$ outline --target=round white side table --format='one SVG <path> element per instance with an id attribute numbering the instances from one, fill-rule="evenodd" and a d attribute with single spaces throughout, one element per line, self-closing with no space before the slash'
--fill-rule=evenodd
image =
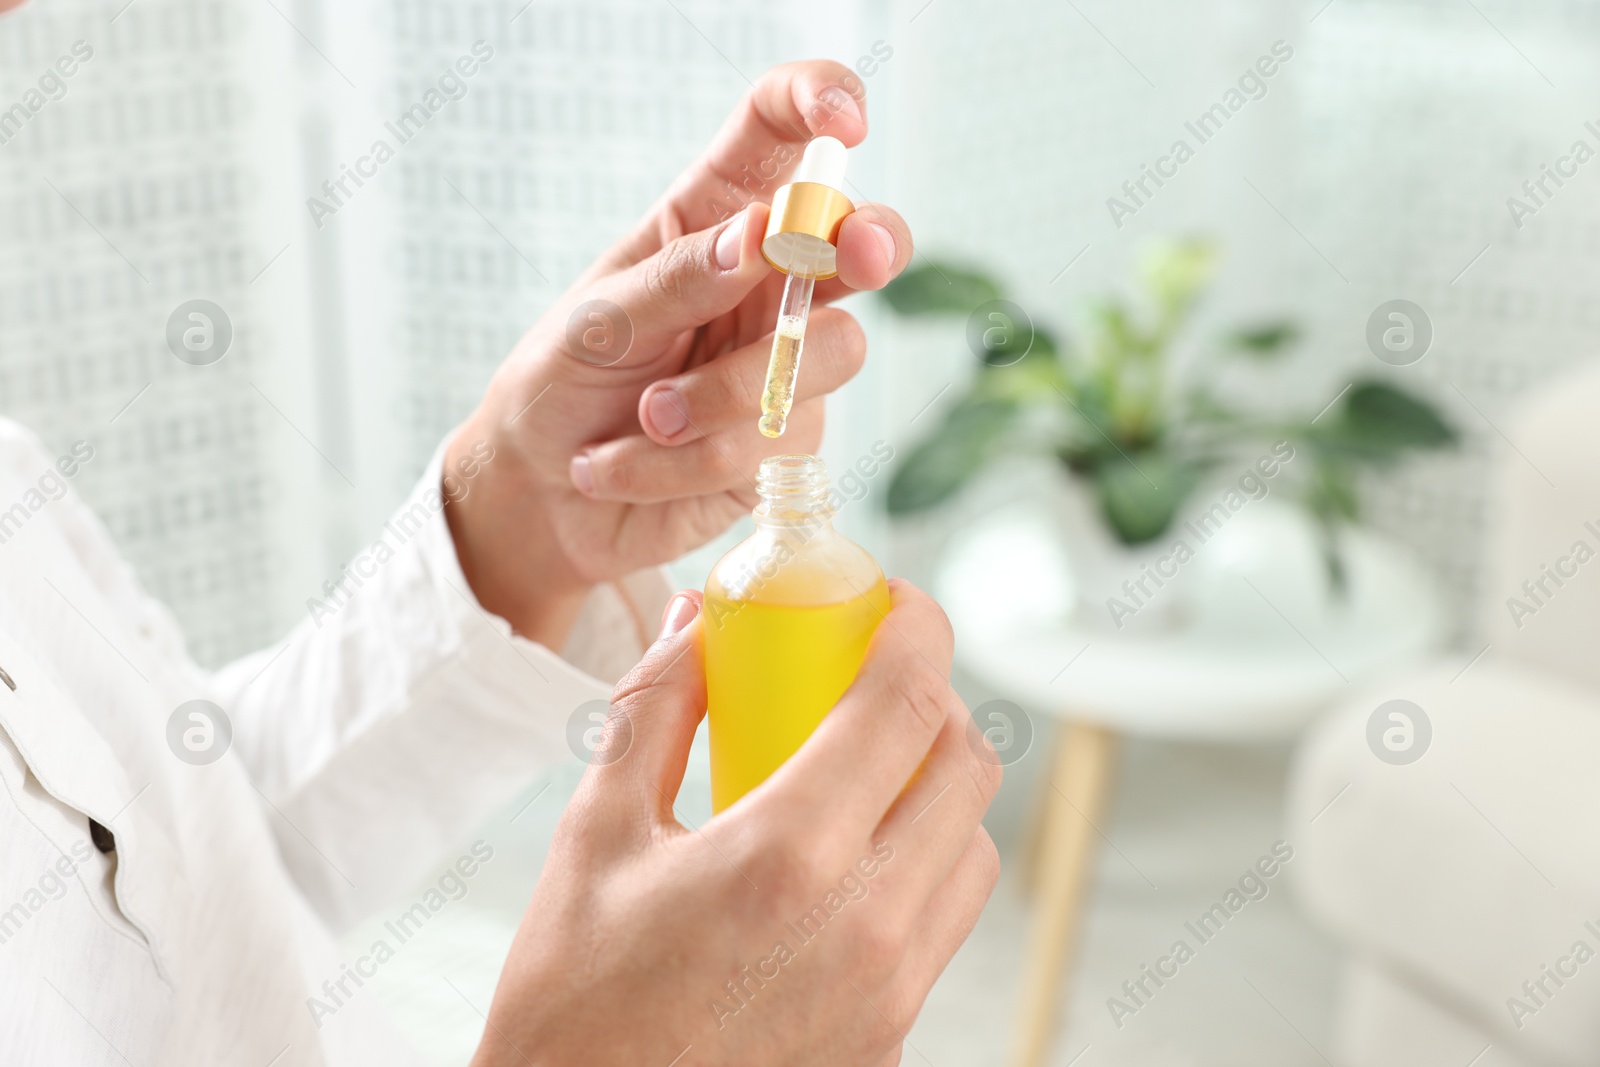
<path id="1" fill-rule="evenodd" d="M 1064 720 L 1034 818 L 1032 881 L 1035 899 L 1013 1058 L 1014 1067 L 1042 1067 L 1055 1031 L 1056 1011 L 1072 962 L 1121 735 L 1141 735 L 1177 739 L 1244 740 L 1291 736 L 1347 686 L 1373 680 L 1441 646 L 1445 635 L 1436 595 L 1417 567 L 1387 543 L 1360 530 L 1348 531 L 1342 544 L 1348 582 L 1345 596 L 1308 607 L 1303 573 L 1299 582 L 1259 560 L 1278 551 L 1281 533 L 1304 521 L 1283 506 L 1261 502 L 1234 516 L 1220 539 L 1203 544 L 1168 588 L 1145 583 L 1152 604 L 1164 596 L 1195 600 L 1165 626 L 1115 629 L 1101 605 L 1072 607 L 1056 564 L 1065 555 L 1044 511 L 1037 507 L 994 512 L 963 530 L 941 560 L 934 587 L 956 630 L 956 662 L 968 673 L 1034 718 L 1043 715 Z"/>

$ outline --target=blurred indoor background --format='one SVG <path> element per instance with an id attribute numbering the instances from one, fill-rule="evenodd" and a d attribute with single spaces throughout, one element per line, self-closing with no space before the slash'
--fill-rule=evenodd
<path id="1" fill-rule="evenodd" d="M 0 124 L 0 412 L 34 428 L 57 453 L 82 437 L 97 449 L 76 483 L 208 666 L 275 642 L 376 530 L 524 329 L 696 154 L 761 70 L 789 59 L 827 55 L 860 72 L 872 134 L 851 156 L 851 196 L 895 205 L 917 234 L 920 278 L 978 279 L 1059 342 L 1105 336 L 1096 300 L 1144 301 L 1151 258 L 1185 238 L 1206 241 L 1210 283 L 1168 349 L 1185 386 L 1299 432 L 1350 416 L 1352 383 L 1416 404 L 1455 435 L 1444 447 L 1396 447 L 1314 499 L 1359 494 L 1359 518 L 1342 520 L 1347 589 L 1330 593 L 1320 532 L 1304 518 L 1310 459 L 1285 465 L 1297 485 L 1230 518 L 1230 549 L 1198 554 L 1180 610 L 1132 635 L 1087 619 L 1281 435 L 1315 458 L 1330 441 L 1281 433 L 1196 470 L 1193 492 L 1143 546 L 1107 537 L 1081 470 L 1007 437 L 940 503 L 890 519 L 888 487 L 988 370 L 965 314 L 902 315 L 881 295 L 851 299 L 871 339 L 866 370 L 831 402 L 824 457 L 837 473 L 885 443 L 896 456 L 837 518 L 887 569 L 942 592 L 964 639 L 957 689 L 1022 734 L 989 822 L 1007 866 L 993 902 L 911 1033 L 903 1062 L 948 1067 L 1017 1062 L 1028 1026 L 1048 1030 L 1034 1063 L 1237 1067 L 1600 1063 L 1600 966 L 1538 986 L 1600 915 L 1591 837 L 1573 834 L 1598 804 L 1543 756 L 1473 762 L 1523 736 L 1496 724 L 1520 716 L 1551 752 L 1592 752 L 1593 735 L 1540 724 L 1541 708 L 1585 705 L 1584 650 L 1522 656 L 1556 695 L 1494 673 L 1513 658 L 1503 601 L 1581 537 L 1582 480 L 1595 444 L 1581 412 L 1527 406 L 1581 369 L 1600 323 L 1600 201 L 1576 140 L 1600 149 L 1600 3 L 1488 0 L 909 0 L 798 4 L 663 0 L 38 0 L 0 23 L 0 101 L 15 102 L 75 39 L 95 50 L 62 93 L 14 134 Z M 497 850 L 492 870 L 371 984 L 418 1046 L 437 1063 L 464 1063 L 556 818 L 583 768 L 575 758 L 482 832 Z M 305 201 L 477 40 L 495 55 L 457 101 L 319 228 Z M 235 332 L 227 357 L 204 368 L 174 360 L 164 337 L 169 314 L 195 297 L 223 307 Z M 1428 708 L 1435 751 L 1408 765 L 1362 733 L 1378 705 L 1401 697 Z M 1186 930 L 1282 840 L 1296 854 L 1205 948 Z M 1369 319 L 1395 299 L 1421 309 L 1432 340 L 1410 359 L 1370 343 Z M 1507 507 L 1548 490 L 1562 499 L 1539 529 L 1501 530 Z M 679 812 L 696 824 L 710 812 L 703 751 L 697 753 Z M 1163 985 L 1137 982 L 1181 938 L 1200 950 Z M 696 586 L 739 530 L 673 567 L 682 584 Z M 1195 150 L 1161 183 L 1125 192 L 1182 138 Z M 1254 327 L 1258 351 L 1202 359 L 1208 344 Z M 1116 661 L 1143 677 L 1140 693 L 1094 687 Z M 1093 566 L 1114 568 L 1113 592 L 1085 600 Z M 1074 757 L 1061 754 L 1065 722 L 1090 722 Z M 1188 126 L 1222 100 L 1228 115 L 1198 138 Z M 1021 684 L 1008 654 L 1034 656 L 1037 683 Z M 1079 513 L 1050 527 L 1058 497 Z M 1267 55 L 1274 73 L 1240 82 Z"/>

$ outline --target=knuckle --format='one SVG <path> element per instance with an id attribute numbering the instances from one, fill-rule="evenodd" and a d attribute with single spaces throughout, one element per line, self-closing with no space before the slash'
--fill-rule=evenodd
<path id="1" fill-rule="evenodd" d="M 965 772 L 964 781 L 976 808 L 981 811 L 987 808 L 993 795 L 988 769 L 990 765 L 985 761 L 968 752 L 962 759 Z"/>
<path id="2" fill-rule="evenodd" d="M 758 407 L 765 384 L 767 363 L 762 350 L 770 348 L 770 342 L 757 342 L 757 358 L 746 372 L 742 373 L 735 360 L 712 360 L 708 367 L 720 375 L 717 402 L 730 411 L 748 411 Z"/>
<path id="3" fill-rule="evenodd" d="M 614 804 L 594 775 L 586 772 L 558 823 L 551 842 L 551 855 L 567 857 L 584 866 L 597 866 L 625 835 L 621 829 L 621 821 L 615 817 Z"/>
<path id="4" fill-rule="evenodd" d="M 770 888 L 770 898 L 776 908 L 790 918 L 788 913 L 813 901 L 816 888 L 825 881 L 823 850 L 808 838 L 776 845 L 766 844 L 744 858 L 740 865 L 748 864 L 756 884 L 766 891 Z"/>
<path id="5" fill-rule="evenodd" d="M 644 292 L 655 303 L 675 303 L 685 301 L 691 294 L 691 287 L 699 254 L 698 246 L 691 237 L 685 236 L 674 240 L 644 262 L 642 276 Z"/>
<path id="6" fill-rule="evenodd" d="M 982 807 L 986 809 L 996 794 L 1003 780 L 1004 769 L 1000 762 L 992 757 L 987 758 L 975 751 L 971 745 L 964 746 L 963 764 L 969 776 L 971 784 Z M 964 713 L 960 716 L 961 726 L 964 735 L 971 720 L 969 714 Z"/>
<path id="7" fill-rule="evenodd" d="M 858 928 L 853 937 L 857 970 L 869 984 L 876 985 L 888 979 L 897 971 L 909 947 L 910 933 L 905 924 L 896 917 L 880 914 Z"/>
<path id="8" fill-rule="evenodd" d="M 1003 783 L 1004 775 L 1004 768 L 998 761 L 979 759 L 974 756 L 973 761 L 977 766 L 975 770 L 981 797 L 985 810 L 993 800 Z"/>
<path id="9" fill-rule="evenodd" d="M 894 682 L 893 697 L 894 703 L 904 708 L 917 726 L 931 735 L 937 732 L 945 718 L 945 701 L 948 684 L 943 678 L 937 678 L 925 664 L 911 663 L 908 670 L 902 670 Z"/>
<path id="10" fill-rule="evenodd" d="M 650 667 L 646 659 L 642 659 L 615 684 L 610 697 L 610 702 L 614 712 L 619 710 L 631 714 L 644 700 L 644 695 L 649 689 L 652 680 Z"/>
<path id="11" fill-rule="evenodd" d="M 629 457 L 615 449 L 596 450 L 591 457 L 591 475 L 596 489 L 611 495 L 629 496 L 638 490 L 641 480 L 641 464 L 629 461 Z"/>

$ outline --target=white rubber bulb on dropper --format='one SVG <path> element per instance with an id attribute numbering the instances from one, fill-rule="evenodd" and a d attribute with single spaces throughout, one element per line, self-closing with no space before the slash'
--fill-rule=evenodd
<path id="1" fill-rule="evenodd" d="M 841 191 L 845 180 L 847 157 L 847 148 L 837 139 L 830 136 L 819 136 L 810 141 L 805 149 L 792 181 L 821 184 Z"/>

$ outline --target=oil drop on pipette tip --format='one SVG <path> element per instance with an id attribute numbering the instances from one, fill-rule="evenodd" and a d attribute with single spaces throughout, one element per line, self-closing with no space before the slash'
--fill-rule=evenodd
<path id="1" fill-rule="evenodd" d="M 770 264 L 787 275 L 774 332 L 773 344 L 761 405 L 760 432 L 771 439 L 781 436 L 792 408 L 815 281 L 836 276 L 836 242 L 843 219 L 855 209 L 840 187 L 844 181 L 846 150 L 839 140 L 824 135 L 808 143 L 793 181 L 777 190 L 761 252 Z"/>

